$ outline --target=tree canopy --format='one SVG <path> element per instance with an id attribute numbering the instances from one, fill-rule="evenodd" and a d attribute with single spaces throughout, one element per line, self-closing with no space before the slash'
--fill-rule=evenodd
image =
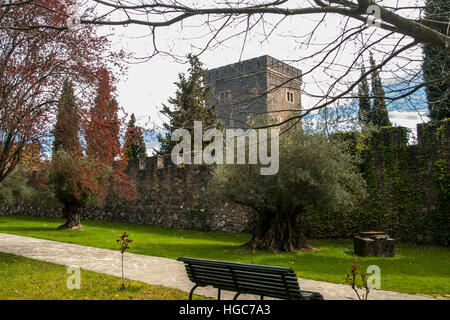
<path id="1" fill-rule="evenodd" d="M 428 43 L 424 45 L 424 56 L 423 69 L 425 81 L 427 82 L 426 91 L 428 101 L 429 115 L 432 120 L 441 120 L 450 117 L 450 51 L 436 47 Z M 449 1 L 443 0 L 426 0 L 425 17 L 430 20 L 434 21 L 447 23 L 450 19 L 450 5 Z M 447 26 L 447 29 L 443 28 L 440 32 L 448 35 L 449 30 Z"/>
<path id="2" fill-rule="evenodd" d="M 386 103 L 386 98 L 379 72 L 378 70 L 375 70 L 372 75 L 371 83 L 372 85 L 372 95 L 374 96 L 373 101 L 372 110 L 370 118 L 370 122 L 377 127 L 388 126 L 392 125 L 389 119 Z M 376 63 L 372 55 L 371 54 L 370 59 L 372 69 L 375 69 Z"/>
<path id="3" fill-rule="evenodd" d="M 446 53 L 450 52 L 449 22 L 447 18 L 440 20 L 429 14 L 423 16 L 425 1 L 400 1 L 384 2 L 368 0 L 355 0 L 311 1 L 265 0 L 193 2 L 189 0 L 175 1 L 171 0 L 151 1 L 132 0 L 125 2 L 118 0 L 94 0 L 82 8 L 80 26 L 93 25 L 126 26 L 132 24 L 143 27 L 142 36 L 148 36 L 153 50 L 147 53 L 149 59 L 159 54 L 169 55 L 178 61 L 186 52 L 186 46 L 198 56 L 228 45 L 232 40 L 241 43 L 239 60 L 245 51 L 250 39 L 258 41 L 262 45 L 268 43 L 275 36 L 281 36 L 287 44 L 294 43 L 298 51 L 286 50 L 286 61 L 301 68 L 303 72 L 304 93 L 315 100 L 308 105 L 303 105 L 302 112 L 272 125 L 276 127 L 287 122 L 300 119 L 316 111 L 354 98 L 358 93 L 358 85 L 364 77 L 386 66 L 385 72 L 402 86 L 386 93 L 389 102 L 408 98 L 423 87 L 448 82 L 448 73 L 432 72 L 432 80 L 424 80 L 420 61 L 422 45 L 429 46 Z M 33 30 L 66 30 L 68 14 L 48 7 L 44 0 L 36 1 L 23 1 L 0 5 L 3 9 L 38 6 L 47 12 L 54 22 L 48 23 L 32 22 L 19 25 L 12 23 L 2 24 L 2 28 L 27 32 Z M 374 49 L 382 60 L 360 77 L 359 64 Z M 445 10 L 445 0 L 427 2 L 427 13 L 433 8 Z M 448 95 L 448 89 L 440 91 L 442 102 Z M 319 76 L 325 76 L 321 81 L 315 80 Z M 306 77 L 312 77 L 306 84 Z M 103 13 L 94 13 L 96 9 Z M 306 55 L 304 49 L 310 49 Z"/>
<path id="4" fill-rule="evenodd" d="M 121 53 L 115 53 L 109 50 L 109 40 L 96 34 L 98 26 L 90 25 L 69 29 L 47 28 L 31 30 L 25 30 L 27 26 L 38 24 L 51 25 L 65 24 L 70 6 L 77 2 L 70 0 L 40 1 L 0 1 L 0 8 L 0 183 L 12 172 L 21 159 L 25 146 L 30 143 L 43 145 L 52 127 L 55 107 L 59 102 L 60 91 L 63 80 L 70 77 L 73 90 L 78 92 L 79 106 L 90 105 L 92 93 L 95 89 L 95 78 L 98 69 L 107 65 L 114 59 L 119 66 Z M 57 16 L 48 13 L 53 11 L 58 12 Z M 72 89 L 66 87 L 67 93 Z"/>
<path id="5" fill-rule="evenodd" d="M 69 79 L 65 79 L 63 84 L 61 96 L 58 102 L 56 123 L 55 126 L 54 131 L 53 154 L 59 150 L 64 150 L 68 152 L 81 153 L 81 147 L 79 139 L 80 123 L 79 115 L 75 97 L 72 83 Z"/>
<path id="6" fill-rule="evenodd" d="M 129 160 L 134 159 L 140 158 L 144 158 L 147 156 L 146 152 L 146 148 L 143 135 L 142 130 L 139 126 L 136 126 L 136 119 L 134 113 L 130 116 L 130 121 L 128 122 L 127 131 L 125 137 L 125 146 L 124 144 L 125 151 L 125 155 Z"/>
<path id="7" fill-rule="evenodd" d="M 370 125 L 371 119 L 372 107 L 371 102 L 369 97 L 370 95 L 370 90 L 368 82 L 367 77 L 364 76 L 358 88 L 359 102 L 358 117 L 360 124 L 364 127 Z M 366 73 L 364 65 L 361 68 L 361 74 L 362 76 Z"/>
<path id="8" fill-rule="evenodd" d="M 167 117 L 169 121 L 163 124 L 166 134 L 163 136 L 159 136 L 160 147 L 159 154 L 169 154 L 176 142 L 171 141 L 172 132 L 177 129 L 182 128 L 189 130 L 193 139 L 194 125 L 194 121 L 201 121 L 203 131 L 212 128 L 216 128 L 220 127 L 220 121 L 215 117 L 215 108 L 206 106 L 206 101 L 210 95 L 210 87 L 205 84 L 206 76 L 206 71 L 203 66 L 198 57 L 191 55 L 188 56 L 190 65 L 187 75 L 180 73 L 178 76 L 178 82 L 176 82 L 177 90 L 174 97 L 169 99 L 169 105 L 163 105 L 161 113 Z"/>
<path id="9" fill-rule="evenodd" d="M 256 243 L 257 247 L 264 250 L 281 251 L 294 251 L 300 249 L 312 249 L 302 233 L 299 225 L 303 215 L 309 207 L 319 207 L 331 210 L 348 210 L 358 203 L 365 193 L 365 184 L 362 177 L 355 168 L 355 160 L 340 143 L 328 141 L 326 137 L 321 135 L 309 135 L 297 131 L 285 136 L 280 139 L 279 172 L 275 175 L 260 175 L 260 165 L 218 165 L 210 187 L 218 194 L 219 198 L 233 201 L 252 208 L 256 214 L 256 222 L 251 243 Z"/>

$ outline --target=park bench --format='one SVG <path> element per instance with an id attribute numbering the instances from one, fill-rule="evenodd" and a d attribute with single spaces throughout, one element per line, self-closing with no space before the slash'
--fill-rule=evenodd
<path id="1" fill-rule="evenodd" d="M 196 285 L 191 289 L 188 300 L 192 300 L 193 291 L 198 287 L 204 287 L 210 285 L 218 289 L 218 300 L 220 300 L 221 290 L 236 292 L 234 299 L 235 301 L 240 294 L 250 294 L 259 295 L 262 301 L 264 296 L 280 299 L 295 300 L 323 300 L 323 296 L 320 293 L 300 290 L 297 278 L 295 272 L 290 268 L 229 262 L 180 257 L 176 260 L 184 262 L 189 279 Z"/>

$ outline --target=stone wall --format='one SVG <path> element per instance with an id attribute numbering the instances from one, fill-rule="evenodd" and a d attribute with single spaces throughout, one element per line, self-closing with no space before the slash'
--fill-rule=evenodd
<path id="1" fill-rule="evenodd" d="M 207 184 L 213 167 L 205 165 L 194 165 L 178 166 L 174 164 L 169 157 L 154 156 L 144 159 L 137 159 L 129 161 L 127 170 L 132 183 L 136 186 L 136 200 L 132 205 L 124 204 L 121 208 L 133 207 L 126 212 L 125 216 L 135 216 L 138 223 L 157 225 L 172 228 L 190 228 L 217 231 L 215 230 L 240 232 L 248 229 L 251 222 L 251 213 L 238 205 L 227 203 L 218 203 L 207 191 Z M 122 210 L 119 205 L 115 210 Z"/>
<path id="2" fill-rule="evenodd" d="M 206 188 L 211 166 L 201 165 L 177 166 L 172 163 L 170 157 L 155 156 L 142 159 L 129 160 L 127 170 L 136 193 L 134 202 L 126 202 L 111 194 L 108 198 L 103 208 L 86 208 L 83 213 L 82 219 L 143 224 L 174 228 L 195 229 L 209 231 L 246 232 L 253 221 L 251 212 L 238 205 L 230 203 L 218 203 L 207 194 Z M 39 205 L 27 203 L 18 203 L 13 206 L 0 206 L 0 215 L 17 215 L 47 217 L 62 217 L 62 208 L 57 205 Z"/>
<path id="3" fill-rule="evenodd" d="M 369 189 L 374 212 L 378 214 L 378 220 L 381 227 L 391 235 L 410 242 L 436 243 L 449 244 L 450 238 L 450 120 L 417 125 L 418 143 L 414 145 L 407 145 L 407 136 L 405 128 L 385 128 L 372 138 L 371 148 L 372 169 L 366 166 Z"/>
<path id="4" fill-rule="evenodd" d="M 397 240 L 408 242 L 450 244 L 450 120 L 418 125 L 418 144 L 408 145 L 407 129 L 402 127 L 386 127 L 368 138 L 358 133 L 343 133 L 337 135 L 353 143 L 352 151 L 359 154 L 362 160 L 361 171 L 365 178 L 367 185 L 368 196 L 357 210 L 347 214 L 336 212 L 321 212 L 313 211 L 305 220 L 304 227 L 311 238 L 349 238 L 363 231 L 383 231 Z"/>
<path id="5" fill-rule="evenodd" d="M 418 145 L 407 145 L 406 128 L 396 127 L 384 128 L 367 142 L 364 137 L 347 134 L 350 140 L 354 142 L 356 151 L 362 152 L 364 161 L 361 168 L 367 182 L 369 197 L 363 207 L 350 213 L 311 211 L 302 220 L 303 231 L 311 238 L 347 238 L 368 230 L 383 231 L 396 239 L 410 242 L 450 244 L 450 121 L 442 121 L 418 126 Z M 173 164 L 170 158 L 157 156 L 143 159 L 137 159 L 129 162 L 127 170 L 131 180 L 136 185 L 136 200 L 130 203 L 123 203 L 116 197 L 110 196 L 105 207 L 100 209 L 88 208 L 84 213 L 84 219 L 114 221 L 153 225 L 171 228 L 182 228 L 217 231 L 244 232 L 252 226 L 252 213 L 237 204 L 220 203 L 207 194 L 207 185 L 210 174 L 211 166 L 195 165 L 177 166 Z M 61 217 L 61 209 L 57 206 L 44 207 L 31 204 L 18 203 L 13 207 L 0 207 L 0 216 L 9 214 L 48 217 Z"/>

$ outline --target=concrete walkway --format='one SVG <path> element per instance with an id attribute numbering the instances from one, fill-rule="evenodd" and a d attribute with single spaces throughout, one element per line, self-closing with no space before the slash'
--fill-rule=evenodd
<path id="1" fill-rule="evenodd" d="M 67 266 L 77 266 L 84 269 L 115 276 L 121 276 L 120 252 L 112 250 L 91 247 L 7 234 L 0 233 L 0 252 L 8 253 Z M 174 288 L 189 292 L 193 285 L 187 277 L 183 263 L 170 259 L 129 253 L 125 253 L 125 278 L 141 281 L 150 284 Z M 355 294 L 349 286 L 345 285 L 299 278 L 300 289 L 321 292 L 326 300 L 355 299 Z M 370 292 L 369 299 L 374 300 L 407 300 L 430 299 L 429 297 L 379 290 Z M 217 290 L 211 287 L 197 288 L 195 294 L 211 297 L 217 297 Z M 232 299 L 235 293 L 227 292 L 222 292 L 222 299 Z M 243 295 L 239 299 L 257 299 L 257 296 Z"/>

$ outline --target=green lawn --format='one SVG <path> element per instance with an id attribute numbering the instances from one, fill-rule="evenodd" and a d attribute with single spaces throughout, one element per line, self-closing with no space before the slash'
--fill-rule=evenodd
<path id="1" fill-rule="evenodd" d="M 120 289 L 122 281 L 120 278 L 88 271 L 82 269 L 81 274 L 80 289 L 68 289 L 66 282 L 71 275 L 67 271 L 67 267 L 60 265 L 39 261 L 10 254 L 0 253 L 0 300 L 11 300 L 15 299 L 26 300 L 38 299 L 39 300 L 86 300 L 127 300 L 131 299 L 135 300 L 139 299 L 152 300 L 180 300 L 188 298 L 188 294 L 179 290 L 150 285 L 140 282 L 127 280 L 125 290 Z M 197 296 L 196 299 L 205 299 Z"/>
<path id="2" fill-rule="evenodd" d="M 250 239 L 250 234 L 234 234 L 218 232 L 204 232 L 188 230 L 178 230 L 129 224 L 92 221 L 83 221 L 84 231 L 57 231 L 56 227 L 62 223 L 63 219 L 51 219 L 9 216 L 0 218 L 0 233 L 8 233 L 111 249 L 117 249 L 116 239 L 123 231 L 127 231 L 133 241 L 129 252 L 170 258 L 174 259 L 181 256 L 251 263 L 251 251 L 238 247 Z M 381 270 L 381 289 L 401 292 L 450 295 L 450 248 L 434 246 L 414 246 L 398 244 L 394 258 L 359 258 L 360 264 L 365 267 L 377 264 Z M 259 264 L 283 266 L 293 268 L 299 277 L 338 283 L 344 283 L 344 274 L 349 271 L 351 265 L 354 261 L 352 241 L 348 240 L 320 240 L 310 242 L 319 251 L 278 254 L 258 251 L 253 262 Z"/>

